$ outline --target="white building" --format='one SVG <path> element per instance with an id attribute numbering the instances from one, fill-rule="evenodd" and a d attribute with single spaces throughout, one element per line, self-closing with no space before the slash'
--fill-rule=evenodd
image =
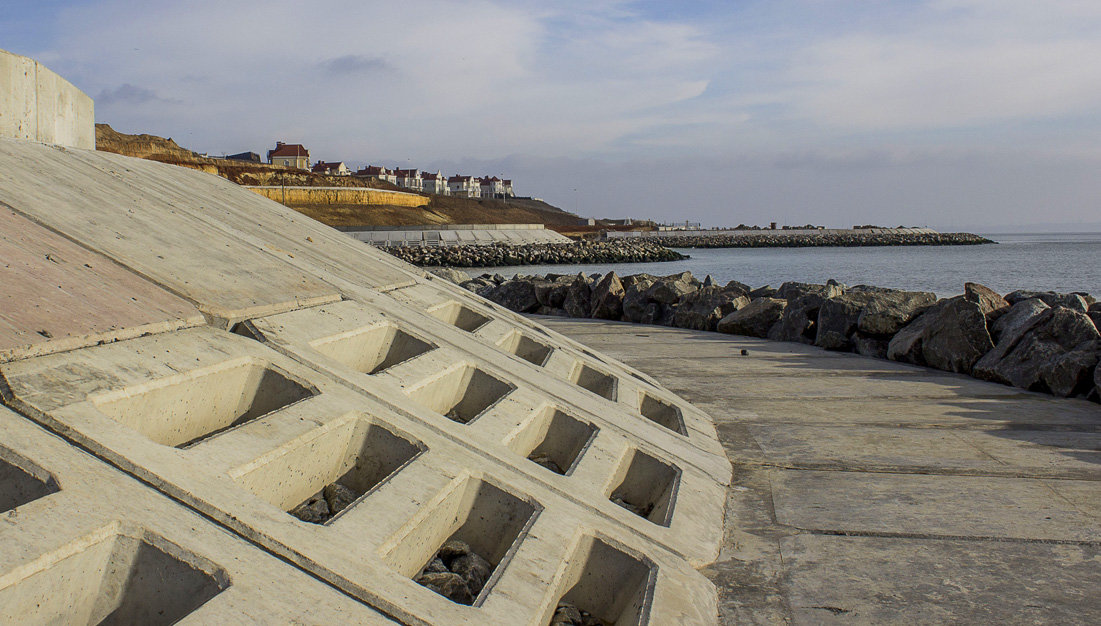
<path id="1" fill-rule="evenodd" d="M 427 193 L 443 195 L 449 195 L 449 187 L 447 178 L 442 175 L 442 172 L 438 171 L 434 173 L 423 172 L 421 176 L 422 180 L 422 190 Z"/>
<path id="2" fill-rule="evenodd" d="M 380 180 L 393 184 L 397 184 L 397 178 L 393 171 L 384 167 L 369 165 L 357 171 L 354 175 L 358 177 Z"/>
<path id="3" fill-rule="evenodd" d="M 416 191 L 423 191 L 423 180 L 420 169 L 413 169 L 397 169 L 393 170 L 396 177 L 396 184 L 403 187 Z"/>
<path id="4" fill-rule="evenodd" d="M 474 198 L 480 197 L 480 185 L 478 179 L 471 176 L 466 176 L 456 175 L 448 178 L 448 187 L 450 195 L 463 197 Z"/>

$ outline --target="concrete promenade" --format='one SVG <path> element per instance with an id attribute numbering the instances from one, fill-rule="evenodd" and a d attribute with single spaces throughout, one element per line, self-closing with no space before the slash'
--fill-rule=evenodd
<path id="1" fill-rule="evenodd" d="M 1101 615 L 1101 406 L 1081 400 L 1063 400 L 950 374 L 799 345 L 659 327 L 539 317 L 538 322 L 646 372 L 715 419 L 720 438 L 734 466 L 734 480 L 728 492 L 726 537 L 719 561 L 702 571 L 718 586 L 722 623 L 1100 623 Z"/>

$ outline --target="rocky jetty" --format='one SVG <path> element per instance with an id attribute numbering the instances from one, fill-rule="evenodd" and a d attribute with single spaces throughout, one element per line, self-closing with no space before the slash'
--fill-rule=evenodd
<path id="1" fill-rule="evenodd" d="M 934 368 L 1062 397 L 1081 396 L 1101 401 L 1101 333 L 1101 304 L 1088 294 L 1018 291 L 1003 296 L 977 283 L 965 283 L 963 295 L 939 299 L 932 293 L 860 285 L 785 283 L 778 288 L 749 286 L 736 281 L 718 285 L 710 276 L 701 281 L 688 272 L 666 276 L 639 274 L 621 277 L 616 274 L 518 276 L 512 279 L 485 274 L 474 279 L 460 271 L 444 269 L 437 274 L 516 312 L 583 318 L 593 318 L 662 325 L 795 342 Z"/>
<path id="2" fill-rule="evenodd" d="M 991 244 L 996 242 L 972 233 L 902 232 L 865 232 L 854 230 L 839 232 L 785 234 L 781 231 L 762 233 L 748 233 L 744 232 L 678 236 L 642 237 L 641 241 L 655 241 L 674 248 L 756 248 L 779 247 L 862 247 L 867 246 L 968 245 Z"/>
<path id="3" fill-rule="evenodd" d="M 457 246 L 384 248 L 384 250 L 403 260 L 418 266 L 487 267 L 526 265 L 655 262 L 680 260 L 688 257 L 666 247 L 659 242 L 651 240 L 617 240 L 583 241 L 564 243 L 465 245 Z"/>

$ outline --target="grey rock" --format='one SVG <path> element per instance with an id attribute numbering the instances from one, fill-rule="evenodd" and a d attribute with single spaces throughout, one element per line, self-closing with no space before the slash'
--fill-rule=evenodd
<path id="1" fill-rule="evenodd" d="M 768 335 L 769 329 L 779 321 L 787 304 L 786 300 L 775 298 L 762 297 L 753 300 L 743 307 L 725 316 L 715 325 L 718 332 L 764 338 Z"/>
<path id="2" fill-rule="evenodd" d="M 790 301 L 812 294 L 819 296 L 824 299 L 839 296 L 844 292 L 843 286 L 835 282 L 831 281 L 825 285 L 813 284 L 794 282 L 784 282 L 772 297 L 784 299 Z"/>
<path id="3" fill-rule="evenodd" d="M 853 347 L 850 338 L 856 331 L 859 320 L 864 309 L 875 296 L 875 293 L 869 290 L 855 289 L 849 292 L 822 302 L 818 314 L 814 344 L 825 349 L 836 350 L 849 350 Z"/>
<path id="4" fill-rule="evenodd" d="M 487 293 L 486 298 L 511 310 L 522 313 L 534 311 L 540 304 L 536 296 L 534 285 L 530 282 L 520 279 L 505 281 Z"/>
<path id="5" fill-rule="evenodd" d="M 748 294 L 752 300 L 760 298 L 772 298 L 778 290 L 770 286 L 766 285 L 752 290 Z"/>
<path id="6" fill-rule="evenodd" d="M 352 504 L 358 496 L 353 490 L 339 483 L 332 483 L 324 488 L 322 492 L 330 511 L 334 515 L 340 512 Z"/>
<path id="7" fill-rule="evenodd" d="M 591 309 L 590 316 L 599 319 L 618 320 L 622 318 L 623 312 L 623 301 L 625 290 L 619 276 L 614 272 L 609 272 L 595 286 L 591 295 Z"/>
<path id="8" fill-rule="evenodd" d="M 864 356 L 886 359 L 890 340 L 886 337 L 865 334 L 858 331 L 850 338 L 855 352 Z"/>
<path id="9" fill-rule="evenodd" d="M 1007 383 L 1020 388 L 1048 392 L 1061 396 L 1067 396 L 1087 393 L 1091 385 L 1090 377 L 1097 363 L 1101 336 L 1093 323 L 1085 314 L 1063 307 L 1056 307 L 1043 312 L 1010 350 L 991 367 L 987 364 L 977 373 L 988 379 Z"/>
<path id="10" fill-rule="evenodd" d="M 646 294 L 648 299 L 652 301 L 667 305 L 671 305 L 677 303 L 683 295 L 696 291 L 697 287 L 686 281 L 682 280 L 672 280 L 667 278 L 658 281 L 651 285 Z"/>
<path id="11" fill-rule="evenodd" d="M 436 556 L 426 565 L 422 573 L 444 573 L 450 571 L 442 559 Z"/>
<path id="12" fill-rule="evenodd" d="M 566 295 L 568 284 L 553 280 L 539 279 L 532 281 L 536 298 L 540 305 L 553 308 L 562 308 Z"/>
<path id="13" fill-rule="evenodd" d="M 472 595 L 476 596 L 481 592 L 489 578 L 493 568 L 491 564 L 479 555 L 473 552 L 456 558 L 448 565 L 451 571 L 461 576 L 469 589 Z"/>
<path id="14" fill-rule="evenodd" d="M 639 323 L 641 322 L 647 307 L 650 303 L 647 292 L 652 282 L 644 280 L 640 281 L 634 280 L 628 286 L 628 282 L 625 278 L 624 282 L 625 288 L 625 292 L 622 304 L 624 321 Z"/>
<path id="15" fill-rule="evenodd" d="M 475 597 L 461 576 L 450 572 L 444 573 L 425 573 L 418 576 L 414 581 L 459 604 L 469 605 L 473 603 Z"/>
<path id="16" fill-rule="evenodd" d="M 580 610 L 571 604 L 564 602 L 560 602 L 552 618 L 551 626 L 582 626 L 582 616 Z"/>
<path id="17" fill-rule="evenodd" d="M 813 343 L 817 333 L 816 326 L 819 310 L 826 297 L 814 292 L 810 292 L 793 300 L 789 298 L 780 320 L 770 328 L 767 337 L 772 340 L 797 342 L 809 344 Z"/>
<path id="18" fill-rule="evenodd" d="M 718 322 L 727 315 L 749 304 L 750 300 L 740 289 L 720 287 L 701 287 L 700 289 L 682 296 L 674 313 L 673 325 L 680 328 L 707 331 L 714 331 Z"/>
<path id="19" fill-rule="evenodd" d="M 928 366 L 943 370 L 968 374 L 976 362 L 994 346 L 986 325 L 986 318 L 979 304 L 967 300 L 961 295 L 938 302 L 895 335 L 888 345 L 888 359 Z"/>
<path id="20" fill-rule="evenodd" d="M 534 454 L 528 457 L 528 459 L 535 463 L 556 473 L 561 474 L 565 473 L 561 467 L 547 455 L 542 453 L 538 454 Z"/>
<path id="21" fill-rule="evenodd" d="M 985 286 L 977 283 L 966 282 L 964 286 L 964 293 L 965 299 L 979 304 L 987 318 L 987 322 L 992 322 L 1008 311 L 1010 304 L 999 294 Z"/>
<path id="22" fill-rule="evenodd" d="M 1092 310 L 1087 313 L 1087 315 L 1100 330 L 1101 328 L 1101 310 Z"/>
<path id="23" fill-rule="evenodd" d="M 730 291 L 736 291 L 740 292 L 740 295 L 749 295 L 752 290 L 750 286 L 735 280 L 730 280 L 725 286 L 725 290 Z"/>
<path id="24" fill-rule="evenodd" d="M 1012 350 L 1023 337 L 1037 325 L 1045 321 L 1050 313 L 1050 307 L 1037 297 L 1018 302 L 1010 307 L 1009 311 L 991 325 L 990 331 L 996 346 L 984 355 L 973 367 L 971 374 L 980 379 L 1008 384 L 1012 383 L 999 374 L 996 368 L 999 362 Z"/>
<path id="25" fill-rule="evenodd" d="M 1051 307 L 1058 307 L 1060 306 L 1081 312 L 1086 312 L 1089 306 L 1085 298 L 1078 294 L 1062 294 L 1050 291 L 1046 292 L 1019 290 L 1006 295 L 1005 299 L 1012 305 L 1024 300 L 1035 298 L 1039 298 Z"/>
<path id="26" fill-rule="evenodd" d="M 588 318 L 591 310 L 591 287 L 586 277 L 578 276 L 571 283 L 567 289 L 566 295 L 563 306 L 568 316 L 575 318 Z"/>
<path id="27" fill-rule="evenodd" d="M 868 335 L 890 336 L 894 334 L 936 302 L 936 296 L 929 292 L 918 292 L 884 289 L 886 290 L 875 290 L 861 313 L 857 323 L 857 329 Z"/>
<path id="28" fill-rule="evenodd" d="M 1101 312 L 1101 302 L 1095 302 L 1091 304 L 1090 305 L 1088 311 L 1091 312 Z"/>
<path id="29" fill-rule="evenodd" d="M 290 511 L 290 513 L 297 518 L 305 522 L 319 524 L 323 523 L 329 519 L 331 515 L 328 505 L 323 496 L 320 493 L 313 496 Z"/>
<path id="30" fill-rule="evenodd" d="M 439 549 L 438 554 L 447 564 L 452 560 L 470 553 L 472 548 L 465 542 L 460 540 L 452 539 L 447 542 Z"/>

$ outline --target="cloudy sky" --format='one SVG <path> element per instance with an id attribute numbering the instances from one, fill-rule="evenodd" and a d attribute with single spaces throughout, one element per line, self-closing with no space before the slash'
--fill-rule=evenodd
<path id="1" fill-rule="evenodd" d="M 1101 227 L 1101 3 L 1096 0 L 747 0 L 679 2 L 595 0 L 338 2 L 238 1 L 7 0 L 0 21 L 0 48 L 35 57 L 96 98 L 96 118 L 120 130 L 170 136 L 186 147 L 212 153 L 267 150 L 276 139 L 307 144 L 314 158 L 510 177 L 520 194 L 537 196 L 583 214 L 701 221 L 709 225 L 782 223 L 915 225 L 980 230 Z"/>

